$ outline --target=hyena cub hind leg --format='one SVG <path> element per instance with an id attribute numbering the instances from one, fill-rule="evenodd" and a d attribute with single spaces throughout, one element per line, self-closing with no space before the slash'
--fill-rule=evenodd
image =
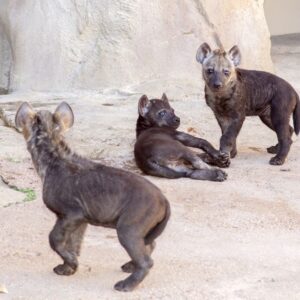
<path id="1" fill-rule="evenodd" d="M 177 168 L 171 167 L 167 165 L 159 164 L 161 163 L 152 160 L 148 160 L 148 174 L 154 176 L 163 177 L 171 179 L 175 179 L 183 177 L 187 177 L 187 174 L 188 168 L 180 168 L 182 167 Z"/>
<path id="2" fill-rule="evenodd" d="M 289 122 L 289 116 L 286 116 L 288 115 L 282 113 L 279 108 L 275 107 L 272 110 L 271 115 L 272 123 L 276 132 L 278 140 L 278 150 L 275 156 L 270 159 L 270 164 L 273 165 L 281 165 L 284 163 L 287 156 L 289 152 L 291 144 L 292 144 L 291 133 Z"/>
<path id="3" fill-rule="evenodd" d="M 267 150 L 268 153 L 273 154 L 277 154 L 279 150 L 279 144 L 276 144 L 276 145 L 268 147 Z M 291 138 L 292 136 L 294 132 L 294 131 L 293 127 L 289 126 L 290 136 Z"/>
<path id="4" fill-rule="evenodd" d="M 214 168 L 205 163 L 198 155 L 188 151 L 184 154 L 184 159 L 185 159 L 190 163 L 191 163 L 194 169 L 189 175 L 190 178 L 200 180 L 222 181 L 226 180 L 227 178 L 227 173 L 220 169 L 216 168 Z"/>
<path id="5" fill-rule="evenodd" d="M 136 270 L 136 266 L 133 261 L 130 261 L 121 266 L 122 271 L 128 273 L 132 273 Z M 148 251 L 148 255 L 151 255 L 153 251 L 154 250 L 156 245 L 155 241 L 153 241 L 150 245 L 146 245 L 147 251 Z"/>
<path id="6" fill-rule="evenodd" d="M 272 130 L 275 131 L 271 118 L 271 113 L 270 109 L 264 113 L 260 115 L 259 116 L 259 117 L 264 124 Z M 280 149 L 279 148 L 279 143 L 276 143 L 278 144 L 268 147 L 267 148 L 267 152 L 271 154 L 277 154 Z M 289 126 L 289 129 L 290 137 L 292 137 L 294 130 L 292 126 Z"/>
<path id="7" fill-rule="evenodd" d="M 146 276 L 153 265 L 153 261 L 150 256 L 144 241 L 144 239 L 141 235 L 137 233 L 137 226 L 133 226 L 129 228 L 125 225 L 124 228 L 121 227 L 117 229 L 118 237 L 121 244 L 125 249 L 131 258 L 133 266 L 134 266 L 132 274 L 123 280 L 116 283 L 114 288 L 119 291 L 125 291 L 125 292 L 133 290 Z"/>
<path id="8" fill-rule="evenodd" d="M 211 169 L 207 170 L 195 170 L 191 173 L 190 178 L 200 180 L 205 180 L 216 181 L 221 182 L 226 180 L 227 178 L 227 173 L 219 169 Z"/>

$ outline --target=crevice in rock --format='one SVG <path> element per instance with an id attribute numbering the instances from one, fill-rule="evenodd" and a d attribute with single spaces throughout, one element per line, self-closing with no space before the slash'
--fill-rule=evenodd
<path id="1" fill-rule="evenodd" d="M 0 95 L 3 94 L 8 94 L 10 87 L 10 80 L 12 64 L 12 60 L 11 47 L 3 26 L 3 25 L 0 19 Z"/>
<path id="2" fill-rule="evenodd" d="M 213 37 L 215 42 L 218 47 L 223 49 L 224 48 L 222 44 L 216 29 L 215 25 L 211 22 L 205 9 L 203 6 L 202 1 L 198 0 L 196 0 L 195 3 L 196 3 L 196 7 L 198 11 L 203 18 L 205 22 L 211 30 Z"/>

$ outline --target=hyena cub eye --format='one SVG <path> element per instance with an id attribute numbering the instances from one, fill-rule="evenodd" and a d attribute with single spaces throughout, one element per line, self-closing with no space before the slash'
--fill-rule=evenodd
<path id="1" fill-rule="evenodd" d="M 214 73 L 214 69 L 212 68 L 208 68 L 207 71 L 208 74 L 213 74 Z"/>
<path id="2" fill-rule="evenodd" d="M 223 72 L 225 76 L 229 76 L 230 75 L 230 71 L 228 69 L 224 69 Z"/>
<path id="3" fill-rule="evenodd" d="M 158 112 L 159 117 L 161 117 L 161 118 L 165 116 L 166 115 L 166 111 L 164 110 L 162 110 Z"/>

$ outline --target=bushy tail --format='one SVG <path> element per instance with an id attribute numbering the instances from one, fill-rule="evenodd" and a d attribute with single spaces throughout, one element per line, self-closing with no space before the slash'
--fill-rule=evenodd
<path id="1" fill-rule="evenodd" d="M 171 211 L 170 210 L 170 205 L 168 201 L 166 199 L 166 208 L 165 215 L 162 221 L 155 226 L 156 227 L 152 228 L 146 236 L 145 239 L 145 244 L 147 245 L 152 244 L 153 241 L 162 233 L 166 226 L 170 216 Z"/>
<path id="2" fill-rule="evenodd" d="M 293 112 L 293 117 L 294 129 L 294 133 L 295 131 L 296 135 L 298 135 L 300 131 L 300 102 L 299 97 L 297 94 L 297 99 L 296 106 Z"/>

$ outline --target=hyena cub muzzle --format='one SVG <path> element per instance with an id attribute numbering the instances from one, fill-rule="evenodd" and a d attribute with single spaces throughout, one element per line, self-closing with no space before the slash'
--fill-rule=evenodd
<path id="1" fill-rule="evenodd" d="M 291 137 L 294 131 L 297 135 L 300 130 L 300 107 L 299 96 L 290 84 L 281 78 L 270 73 L 260 71 L 248 70 L 237 68 L 241 59 L 241 55 L 238 46 L 232 47 L 228 53 L 221 49 L 217 49 L 212 51 L 208 44 L 204 43 L 199 47 L 196 57 L 197 61 L 202 64 L 202 73 L 205 84 L 205 97 L 207 105 L 212 109 L 220 127 L 221 127 L 222 135 L 220 141 L 220 151 L 230 154 L 233 158 L 237 153 L 236 140 L 246 116 L 259 116 L 262 122 L 271 129 L 277 133 L 278 144 L 267 149 L 269 153 L 277 154 L 269 161 L 273 165 L 282 165 L 287 157 L 292 141 Z M 289 125 L 290 116 L 293 115 L 294 129 Z"/>
<path id="2" fill-rule="evenodd" d="M 162 98 L 149 100 L 146 95 L 142 96 L 139 101 L 138 108 L 139 116 L 137 121 L 136 130 L 137 138 L 134 151 L 136 162 L 140 169 L 147 174 L 155 176 L 170 178 L 176 178 L 185 177 L 202 180 L 223 181 L 227 178 L 227 174 L 223 171 L 217 168 L 212 167 L 203 161 L 203 158 L 210 163 L 223 167 L 228 166 L 229 156 L 216 150 L 210 143 L 205 140 L 176 130 L 180 124 L 180 119 L 175 115 L 174 110 L 170 105 L 166 95 L 164 93 Z M 193 151 L 187 147 L 192 147 L 202 149 L 205 153 L 200 154 Z"/>
<path id="3" fill-rule="evenodd" d="M 62 133 L 73 125 L 73 113 L 69 105 L 64 102 L 57 107 L 54 114 L 45 110 L 36 112 L 28 103 L 23 103 L 18 110 L 16 116 L 16 126 L 22 128 L 25 139 L 35 167 L 43 182 L 43 200 L 45 204 L 57 217 L 56 223 L 49 236 L 51 248 L 62 258 L 63 263 L 54 268 L 54 272 L 60 275 L 70 275 L 76 272 L 82 239 L 88 224 L 116 229 L 119 241 L 132 260 L 122 266 L 122 270 L 133 274 L 115 284 L 115 289 L 122 291 L 129 291 L 136 287 L 146 276 L 153 264 L 151 257 L 155 244 L 155 240 L 163 231 L 168 221 L 170 214 L 170 205 L 159 189 L 144 178 L 123 170 L 109 167 L 81 157 L 73 153 L 65 143 Z"/>

